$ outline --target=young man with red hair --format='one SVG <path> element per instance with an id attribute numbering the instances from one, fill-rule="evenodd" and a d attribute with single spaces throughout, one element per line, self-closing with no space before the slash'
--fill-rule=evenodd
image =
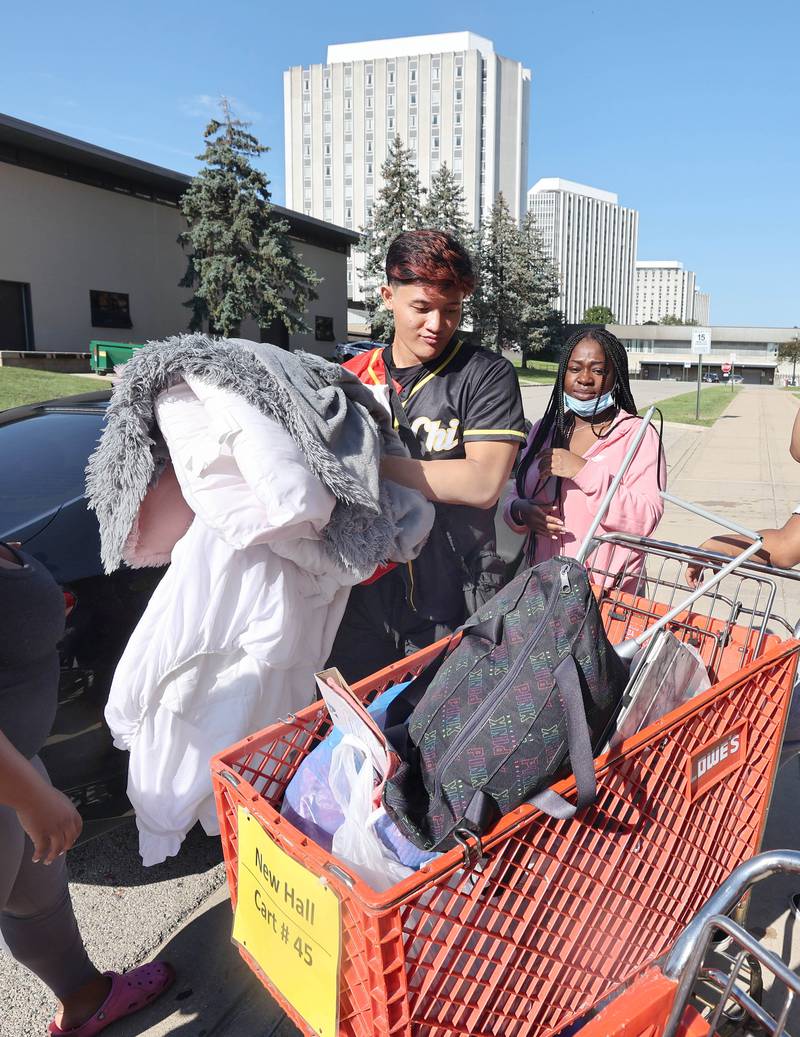
<path id="1" fill-rule="evenodd" d="M 512 365 L 503 357 L 468 342 L 458 334 L 464 299 L 474 290 L 475 278 L 469 254 L 452 235 L 430 229 L 401 233 L 390 245 L 386 260 L 386 282 L 381 289 L 383 303 L 393 313 L 395 329 L 392 344 L 371 349 L 344 365 L 367 384 L 389 385 L 396 425 L 411 454 L 409 458 L 386 457 L 381 465 L 383 477 L 418 490 L 437 507 L 436 527 L 426 547 L 414 562 L 391 570 L 372 582 L 353 589 L 330 659 L 350 682 L 357 680 L 450 633 L 472 609 L 500 588 L 503 566 L 496 554 L 494 520 L 497 501 L 508 479 L 517 451 L 526 440 L 520 389 Z"/>

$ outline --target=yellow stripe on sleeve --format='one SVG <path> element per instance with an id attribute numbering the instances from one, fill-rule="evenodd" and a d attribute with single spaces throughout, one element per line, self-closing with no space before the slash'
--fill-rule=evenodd
<path id="1" fill-rule="evenodd" d="M 463 431 L 462 435 L 465 437 L 469 436 L 486 435 L 504 435 L 511 436 L 515 438 L 519 438 L 526 442 L 527 434 L 521 431 L 509 429 L 469 429 Z"/>

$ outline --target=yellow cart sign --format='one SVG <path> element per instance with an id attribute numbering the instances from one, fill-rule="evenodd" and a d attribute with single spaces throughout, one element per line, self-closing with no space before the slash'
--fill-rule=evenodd
<path id="1" fill-rule="evenodd" d="M 335 893 L 316 876 L 280 849 L 263 830 L 255 818 L 240 805 L 238 812 L 238 896 L 232 938 L 247 950 L 274 986 L 320 1037 L 336 1037 L 338 1022 L 338 993 L 341 944 L 341 918 L 340 903 Z"/>

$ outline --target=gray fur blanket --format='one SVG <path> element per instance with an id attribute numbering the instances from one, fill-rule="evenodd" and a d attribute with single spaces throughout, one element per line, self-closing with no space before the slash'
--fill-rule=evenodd
<path id="1" fill-rule="evenodd" d="M 405 551 L 410 559 L 417 553 L 432 523 L 433 507 L 415 491 L 379 481 L 380 453 L 405 454 L 404 448 L 392 428 L 389 416 L 372 394 L 353 374 L 319 357 L 238 339 L 216 340 L 202 334 L 188 334 L 146 344 L 123 366 L 111 399 L 106 426 L 87 467 L 87 494 L 90 507 L 97 513 L 100 528 L 102 560 L 107 573 L 116 569 L 123 559 L 125 546 L 149 486 L 157 481 L 164 464 L 157 459 L 165 448 L 155 421 L 155 403 L 159 394 L 187 374 L 232 392 L 286 429 L 305 457 L 310 470 L 338 500 L 324 535 L 332 560 L 364 579 L 378 564 Z"/>

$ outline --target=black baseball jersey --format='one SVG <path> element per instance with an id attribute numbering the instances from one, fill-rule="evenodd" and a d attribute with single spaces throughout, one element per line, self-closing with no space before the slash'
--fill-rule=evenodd
<path id="1" fill-rule="evenodd" d="M 524 444 L 526 438 L 519 382 L 511 364 L 505 358 L 456 337 L 436 360 L 404 369 L 392 366 L 391 346 L 374 350 L 359 374 L 363 381 L 384 383 L 389 375 L 400 388 L 398 396 L 424 460 L 464 459 L 468 442 L 491 441 Z M 429 543 L 415 562 L 409 564 L 404 572 L 410 606 L 432 620 L 451 620 L 464 603 L 464 585 L 480 580 L 479 573 L 497 570 L 495 526 L 496 508 L 482 509 L 465 505 L 437 504 L 437 524 L 445 530 L 452 549 L 444 554 Z"/>
<path id="2" fill-rule="evenodd" d="M 382 359 L 386 370 L 401 387 L 399 397 L 409 422 L 418 440 L 423 457 L 428 460 L 465 458 L 465 443 L 484 441 L 506 441 L 524 444 L 526 440 L 522 402 L 517 377 L 512 365 L 504 358 L 483 348 L 467 344 L 463 339 L 455 338 L 435 361 L 406 368 L 393 367 L 390 345 L 383 350 Z"/>

